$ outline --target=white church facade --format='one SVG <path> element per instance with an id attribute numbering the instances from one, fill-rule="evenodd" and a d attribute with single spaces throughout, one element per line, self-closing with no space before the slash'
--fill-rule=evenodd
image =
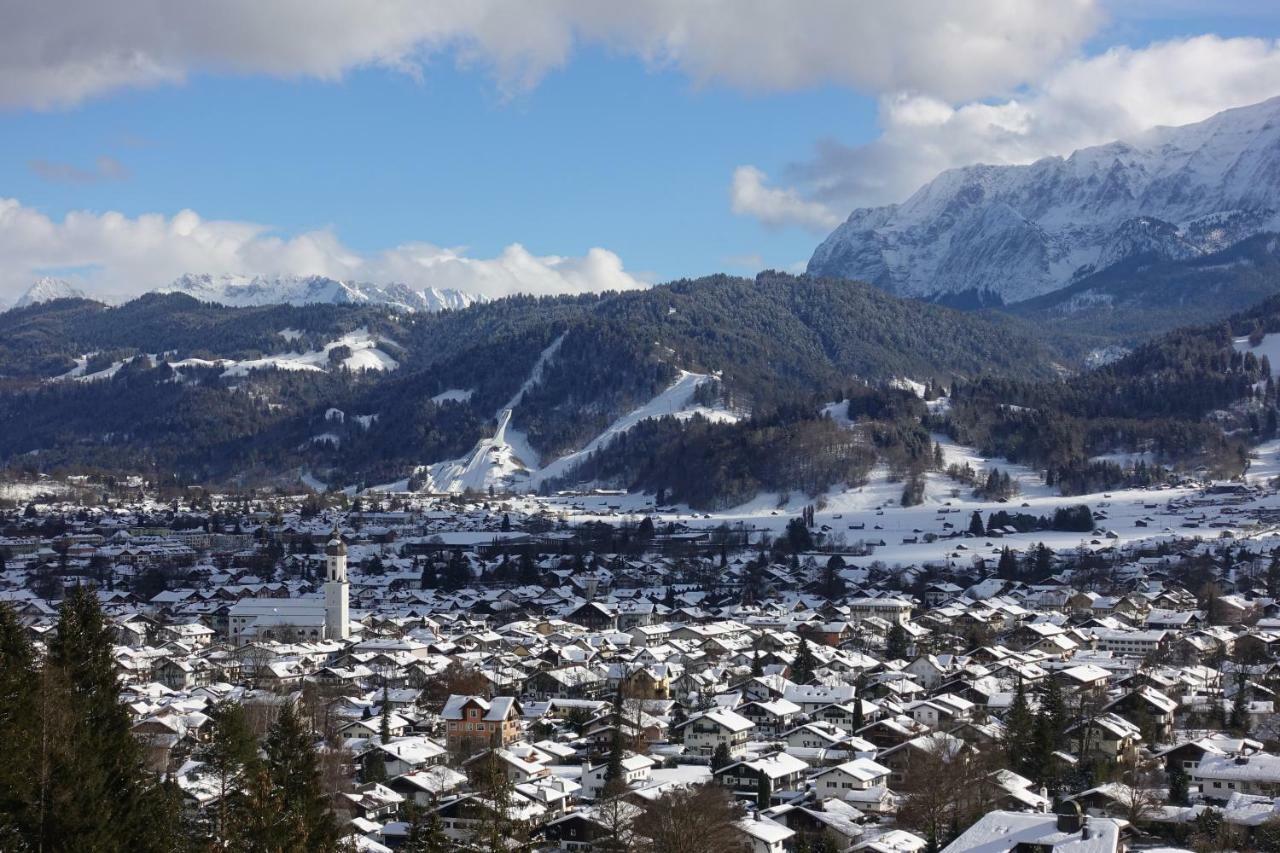
<path id="1" fill-rule="evenodd" d="M 349 585 L 347 573 L 347 548 L 336 529 L 325 548 L 326 571 L 323 602 L 317 598 L 289 598 L 243 599 L 232 606 L 228 615 L 228 634 L 233 644 L 240 645 L 259 639 L 274 639 L 284 641 L 309 641 L 327 639 L 346 639 L 350 636 Z"/>

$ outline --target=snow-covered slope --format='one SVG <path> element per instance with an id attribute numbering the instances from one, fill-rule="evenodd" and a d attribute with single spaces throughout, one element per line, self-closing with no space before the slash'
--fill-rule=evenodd
<path id="1" fill-rule="evenodd" d="M 418 290 L 396 283 L 384 285 L 338 280 L 322 276 L 289 276 L 273 277 L 224 275 L 220 276 L 187 274 L 157 292 L 165 293 L 184 293 L 202 301 L 240 307 L 274 304 L 376 304 L 407 312 L 434 312 L 446 309 L 460 309 L 482 300 L 478 297 L 455 290 L 430 288 Z"/>
<path id="2" fill-rule="evenodd" d="M 946 171 L 901 204 L 855 210 L 815 251 L 807 266 L 810 274 L 865 279 L 901 296 L 935 298 L 956 295 L 995 295 L 1008 304 L 1059 289 L 1075 279 L 1136 255 L 1150 253 L 1177 260 L 1226 248 L 1253 234 L 1280 229 L 1280 102 L 1279 98 L 1223 112 L 1197 124 L 1153 129 L 1135 137 L 1020 166 L 977 165 Z"/>
<path id="3" fill-rule="evenodd" d="M 287 352 L 250 360 L 188 358 L 175 361 L 161 354 L 147 354 L 119 360 L 97 371 L 88 372 L 87 367 L 92 354 L 85 354 L 75 359 L 76 365 L 68 372 L 49 380 L 89 382 L 111 379 L 126 365 L 138 358 L 145 358 L 151 367 L 165 360 L 170 367 L 181 373 L 182 369 L 220 367 L 224 379 L 248 377 L 253 371 L 264 370 L 301 371 L 323 372 L 340 367 L 356 373 L 366 371 L 387 372 L 397 370 L 400 364 L 384 349 L 395 349 L 398 345 L 370 333 L 367 329 L 361 328 L 348 333 L 324 345 L 322 349 L 303 352 Z M 340 359 L 335 359 L 331 352 L 341 346 L 347 350 Z"/>
<path id="4" fill-rule="evenodd" d="M 42 277 L 34 282 L 28 290 L 14 303 L 13 308 L 21 308 L 63 298 L 86 298 L 86 294 L 65 280 L 47 277 Z"/>
<path id="5" fill-rule="evenodd" d="M 418 470 L 415 475 L 422 491 L 437 493 L 485 492 L 491 486 L 500 491 L 526 491 L 568 473 L 580 462 L 644 420 L 669 416 L 688 418 L 696 413 L 713 420 L 734 421 L 739 415 L 723 409 L 700 406 L 694 402 L 694 393 L 699 385 L 711 380 L 711 376 L 683 371 L 673 383 L 648 402 L 619 418 L 583 448 L 539 467 L 538 454 L 532 450 L 522 432 L 514 428 L 511 423 L 523 394 L 537 382 L 546 363 L 553 357 L 563 338 L 558 338 L 540 357 L 526 382 L 512 400 L 497 415 L 498 426 L 492 437 L 481 439 L 469 454 L 458 459 L 435 463 Z"/>

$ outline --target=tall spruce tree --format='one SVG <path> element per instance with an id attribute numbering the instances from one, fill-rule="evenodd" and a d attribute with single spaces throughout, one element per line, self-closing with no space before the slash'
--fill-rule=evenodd
<path id="1" fill-rule="evenodd" d="M 21 840 L 30 833 L 34 808 L 37 802 L 36 775 L 36 751 L 33 734 L 39 726 L 37 681 L 38 677 L 33 650 L 15 613 L 9 605 L 0 603 L 0 743 L 4 744 L 5 759 L 0 762 L 0 849 L 20 849 Z"/>
<path id="2" fill-rule="evenodd" d="M 812 679 L 817 666 L 817 661 L 809 645 L 807 638 L 802 636 L 797 651 L 791 670 L 791 680 L 798 684 L 806 684 Z"/>
<path id="3" fill-rule="evenodd" d="M 110 630 L 104 619 L 95 593 L 87 587 L 74 587 L 64 599 L 55 635 L 49 643 L 45 677 L 50 695 L 61 694 L 63 704 L 40 735 L 46 743 L 55 735 L 63 740 L 45 752 L 41 777 L 40 818 L 33 845 L 41 850 L 146 851 L 170 850 L 178 830 L 170 796 L 144 768 L 142 750 L 130 731 L 130 718 L 121 701 Z"/>
<path id="4" fill-rule="evenodd" d="M 1010 766 L 1018 773 L 1028 776 L 1035 776 L 1033 766 L 1036 739 L 1035 722 L 1032 714 L 1023 682 L 1019 679 L 1012 704 L 1005 720 L 1005 749 Z"/>
<path id="5" fill-rule="evenodd" d="M 291 704 L 286 702 L 268 734 L 265 746 L 267 774 L 277 794 L 285 823 L 293 827 L 294 837 L 301 846 L 293 849 L 322 852 L 336 850 L 340 831 L 321 787 L 316 748 L 311 734 L 306 731 Z"/>
<path id="6" fill-rule="evenodd" d="M 227 838 L 228 816 L 232 795 L 243 783 L 246 777 L 256 772 L 259 761 L 256 739 L 243 706 L 234 702 L 221 702 L 210 710 L 210 741 L 203 757 L 207 765 L 214 773 L 219 787 L 219 798 L 214 818 L 212 837 L 221 846 L 225 846 Z"/>

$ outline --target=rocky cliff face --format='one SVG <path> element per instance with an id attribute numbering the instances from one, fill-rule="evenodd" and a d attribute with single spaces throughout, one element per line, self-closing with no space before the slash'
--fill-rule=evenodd
<path id="1" fill-rule="evenodd" d="M 1135 137 L 1020 166 L 977 165 L 944 172 L 901 204 L 856 210 L 817 248 L 807 266 L 810 274 L 867 280 L 898 295 L 950 301 L 964 295 L 984 301 L 1015 302 L 1048 293 L 1122 261 L 1144 254 L 1175 260 L 1216 252 L 1280 224 L 1280 98 L 1220 113 L 1200 123 L 1172 128 L 1157 128 Z"/>

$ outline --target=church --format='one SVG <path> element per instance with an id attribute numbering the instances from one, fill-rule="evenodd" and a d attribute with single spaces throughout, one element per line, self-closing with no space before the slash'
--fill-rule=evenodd
<path id="1" fill-rule="evenodd" d="M 229 637 L 235 645 L 241 645 L 260 639 L 271 639 L 288 642 L 330 639 L 344 640 L 350 637 L 349 606 L 349 585 L 347 573 L 347 548 L 336 527 L 325 547 L 326 576 L 323 602 L 316 598 L 248 598 L 237 602 L 230 608 L 228 624 Z"/>

